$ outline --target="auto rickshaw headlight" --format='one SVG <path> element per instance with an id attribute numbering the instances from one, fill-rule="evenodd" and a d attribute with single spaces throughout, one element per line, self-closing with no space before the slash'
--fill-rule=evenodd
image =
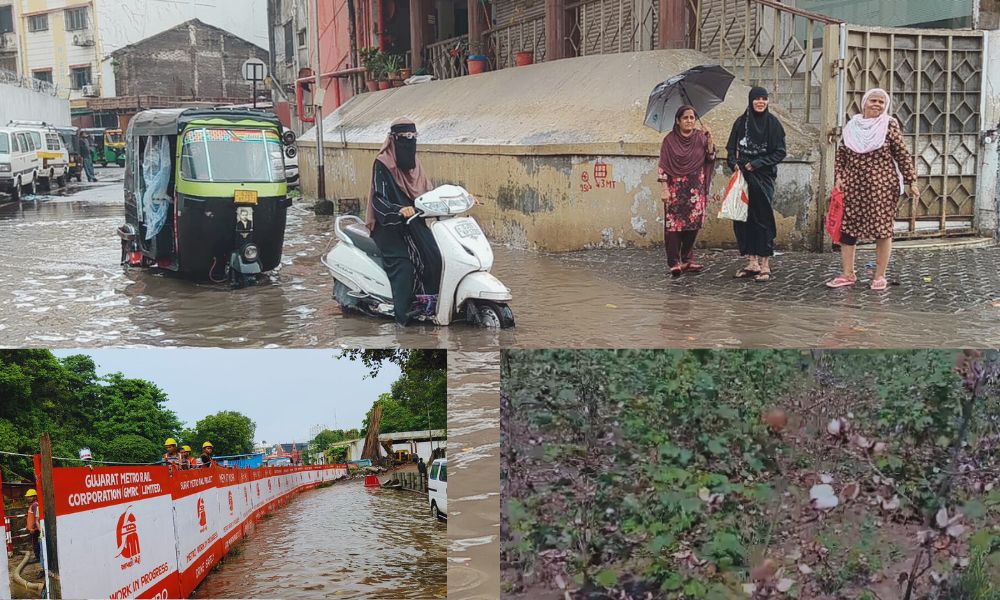
<path id="1" fill-rule="evenodd" d="M 254 244 L 250 243 L 245 245 L 241 250 L 243 258 L 246 262 L 253 262 L 257 260 L 259 256 L 259 248 Z"/>
<path id="2" fill-rule="evenodd" d="M 293 158 L 297 155 L 297 151 L 296 147 L 292 146 L 288 146 L 285 150 L 285 153 L 288 158 Z"/>
<path id="3" fill-rule="evenodd" d="M 283 132 L 281 137 L 283 144 L 288 145 L 294 144 L 296 137 L 295 133 L 291 130 L 286 130 Z"/>

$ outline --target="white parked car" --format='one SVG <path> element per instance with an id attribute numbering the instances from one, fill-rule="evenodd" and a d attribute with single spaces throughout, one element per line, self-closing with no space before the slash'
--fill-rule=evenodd
<path id="1" fill-rule="evenodd" d="M 447 459 L 436 459 L 432 463 L 428 472 L 428 497 L 432 516 L 441 519 L 447 519 Z"/>
<path id="2" fill-rule="evenodd" d="M 37 174 L 40 184 L 46 189 L 51 189 L 53 182 L 57 182 L 61 186 L 65 186 L 67 173 L 69 169 L 69 153 L 56 129 L 42 121 L 10 121 L 8 126 L 28 133 L 35 148 L 39 163 Z"/>
<path id="3" fill-rule="evenodd" d="M 32 137 L 25 131 L 12 128 L 0 128 L 0 190 L 10 194 L 14 200 L 19 200 L 22 194 L 22 190 L 26 188 L 33 194 L 37 193 L 37 172 L 40 167 L 40 163 Z"/>

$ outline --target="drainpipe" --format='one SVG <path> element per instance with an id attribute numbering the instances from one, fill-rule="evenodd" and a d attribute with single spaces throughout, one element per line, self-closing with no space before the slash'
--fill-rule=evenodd
<path id="1" fill-rule="evenodd" d="M 316 125 L 317 161 L 317 185 L 318 201 L 326 200 L 325 175 L 325 167 L 323 141 L 323 111 L 322 111 L 324 91 L 321 87 L 321 58 L 319 12 L 319 0 L 314 0 L 315 20 L 315 56 L 314 73 L 315 77 L 314 100 L 314 119 L 318 118 Z M 339 82 L 336 87 L 339 95 Z"/>
<path id="2" fill-rule="evenodd" d="M 338 78 L 336 79 L 345 78 L 354 74 L 361 74 L 366 72 L 365 67 L 356 67 L 345 69 L 324 73 L 320 75 L 320 79 Z M 304 101 L 302 91 L 302 87 L 304 83 L 314 83 L 317 79 L 314 75 L 309 77 L 301 78 L 295 80 L 296 97 L 296 103 L 301 115 L 304 107 Z M 334 109 L 339 108 L 342 101 L 338 84 L 334 89 Z M 304 122 L 311 123 L 315 122 L 315 117 L 307 117 L 303 116 L 300 120 Z"/>

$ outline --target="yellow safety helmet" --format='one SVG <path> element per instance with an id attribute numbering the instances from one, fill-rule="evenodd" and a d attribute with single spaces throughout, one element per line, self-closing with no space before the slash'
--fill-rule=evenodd
<path id="1" fill-rule="evenodd" d="M 26 492 L 25 497 L 27 498 L 32 497 L 36 497 L 37 493 L 35 489 L 30 489 Z"/>
<path id="2" fill-rule="evenodd" d="M 211 442 L 207 441 L 202 444 L 202 448 L 214 448 Z"/>
<path id="3" fill-rule="evenodd" d="M 173 445 L 176 446 L 177 444 L 176 440 L 173 438 L 167 438 L 164 445 L 167 446 Z"/>
<path id="4" fill-rule="evenodd" d="M 183 445 L 182 448 L 183 451 L 187 452 L 191 452 L 191 450 L 190 446 L 186 445 Z"/>

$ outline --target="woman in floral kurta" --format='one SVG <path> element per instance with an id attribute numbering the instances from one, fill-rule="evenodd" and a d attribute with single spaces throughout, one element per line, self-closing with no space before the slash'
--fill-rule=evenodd
<path id="1" fill-rule="evenodd" d="M 854 285 L 857 280 L 854 268 L 856 242 L 860 239 L 872 239 L 876 241 L 876 269 L 871 284 L 872 290 L 883 290 L 887 288 L 886 272 L 890 256 L 894 222 L 903 185 L 908 186 L 911 197 L 919 195 L 913 158 L 906 148 L 899 123 L 889 114 L 890 100 L 888 94 L 883 90 L 877 88 L 867 91 L 862 100 L 862 114 L 854 116 L 844 129 L 843 140 L 837 152 L 835 163 L 836 185 L 844 194 L 844 210 L 840 237 L 843 273 L 826 284 L 833 288 Z"/>
<path id="2" fill-rule="evenodd" d="M 708 130 L 697 130 L 694 126 L 697 116 L 692 106 L 682 106 L 676 111 L 674 129 L 663 139 L 657 178 L 663 183 L 664 223 L 665 248 L 671 273 L 675 278 L 685 271 L 698 272 L 703 267 L 694 261 L 693 250 L 698 232 L 703 224 L 708 198 L 711 175 L 714 169 L 715 147 Z"/>

